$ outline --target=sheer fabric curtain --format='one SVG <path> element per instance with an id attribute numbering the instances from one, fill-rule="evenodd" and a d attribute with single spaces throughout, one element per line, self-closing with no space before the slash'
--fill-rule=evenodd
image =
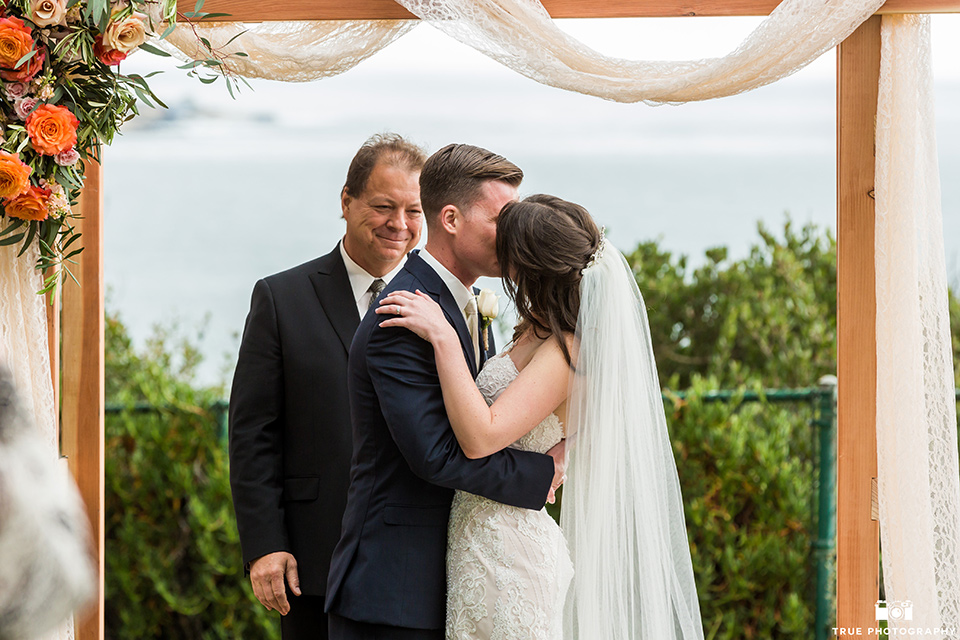
<path id="1" fill-rule="evenodd" d="M 913 602 L 913 620 L 890 620 L 890 627 L 936 629 L 946 626 L 960 627 L 960 470 L 958 466 L 957 422 L 937 154 L 934 121 L 933 85 L 930 61 L 930 20 L 928 16 L 883 16 L 881 31 L 882 49 L 877 124 L 876 196 L 877 398 L 878 484 L 884 585 L 887 599 Z"/>
<path id="2" fill-rule="evenodd" d="M 0 247 L 0 353 L 0 363 L 11 371 L 20 405 L 27 421 L 35 425 L 48 453 L 50 466 L 56 465 L 59 454 L 59 443 L 57 439 L 57 418 L 50 373 L 45 304 L 45 297 L 35 294 L 42 286 L 41 275 L 33 268 L 38 256 L 36 246 L 17 259 L 18 246 Z M 72 640 L 74 636 L 73 620 L 69 617 L 56 629 L 40 637 L 44 640 Z M 61 610 L 58 602 L 53 605 L 53 610 Z"/>
<path id="3" fill-rule="evenodd" d="M 230 72 L 249 78 L 259 78 L 291 82 L 304 82 L 332 76 L 345 72 L 384 48 L 419 24 L 416 20 L 400 21 L 327 21 L 271 22 L 251 24 L 231 22 L 217 22 L 194 24 L 180 23 L 167 39 L 158 43 L 165 49 L 184 60 L 204 59 L 209 56 L 199 42 L 199 37 L 205 37 L 215 50 L 225 54 L 243 52 L 246 56 L 226 58 L 225 65 Z"/>

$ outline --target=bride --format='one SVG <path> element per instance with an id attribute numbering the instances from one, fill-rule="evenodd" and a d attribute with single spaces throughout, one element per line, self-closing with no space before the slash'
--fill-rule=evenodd
<path id="1" fill-rule="evenodd" d="M 505 205 L 497 222 L 497 256 L 506 290 L 515 303 L 520 320 L 508 349 L 488 361 L 474 383 L 463 357 L 459 338 L 439 307 L 427 294 L 398 291 L 382 300 L 378 313 L 400 314 L 381 324 L 408 328 L 433 344 L 448 419 L 466 456 L 479 459 L 507 447 L 545 452 L 567 437 L 568 478 L 564 486 L 560 528 L 546 512 L 515 508 L 458 490 L 451 509 L 447 558 L 447 640 L 514 638 L 537 640 L 702 640 L 703 635 L 675 462 L 665 423 L 645 308 L 631 271 L 622 255 L 606 241 L 585 208 L 552 196 L 536 195 Z"/>

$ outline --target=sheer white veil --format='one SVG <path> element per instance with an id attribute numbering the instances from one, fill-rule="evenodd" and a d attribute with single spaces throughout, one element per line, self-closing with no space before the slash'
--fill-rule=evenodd
<path id="1" fill-rule="evenodd" d="M 675 460 L 666 425 L 645 306 L 629 265 L 619 251 L 604 239 L 583 273 L 577 332 L 576 371 L 572 374 L 567 419 L 569 461 L 560 520 L 570 549 L 575 572 L 564 613 L 564 640 L 704 639 Z"/>

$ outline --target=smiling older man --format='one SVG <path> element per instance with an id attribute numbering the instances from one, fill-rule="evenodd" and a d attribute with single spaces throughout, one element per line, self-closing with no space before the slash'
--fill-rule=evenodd
<path id="1" fill-rule="evenodd" d="M 245 326 L 230 399 L 230 445 L 231 483 L 245 566 L 249 571 L 254 593 L 263 605 L 282 614 L 283 639 L 327 638 L 327 623 L 323 605 L 331 554 L 339 538 L 348 485 L 352 442 L 346 381 L 348 351 L 357 325 L 380 291 L 401 268 L 406 255 L 419 241 L 422 219 L 418 179 L 426 156 L 421 149 L 398 136 L 391 134 L 371 137 L 352 159 L 341 195 L 342 214 L 347 226 L 343 239 L 329 254 L 257 282 Z"/>

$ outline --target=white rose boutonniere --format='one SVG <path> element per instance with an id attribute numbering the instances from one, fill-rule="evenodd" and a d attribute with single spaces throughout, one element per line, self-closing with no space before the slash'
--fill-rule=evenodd
<path id="1" fill-rule="evenodd" d="M 483 339 L 483 348 L 485 352 L 489 349 L 489 328 L 493 319 L 497 317 L 499 310 L 499 298 L 492 289 L 486 288 L 481 290 L 477 297 L 477 302 L 478 312 L 480 316 L 480 327 Z"/>

